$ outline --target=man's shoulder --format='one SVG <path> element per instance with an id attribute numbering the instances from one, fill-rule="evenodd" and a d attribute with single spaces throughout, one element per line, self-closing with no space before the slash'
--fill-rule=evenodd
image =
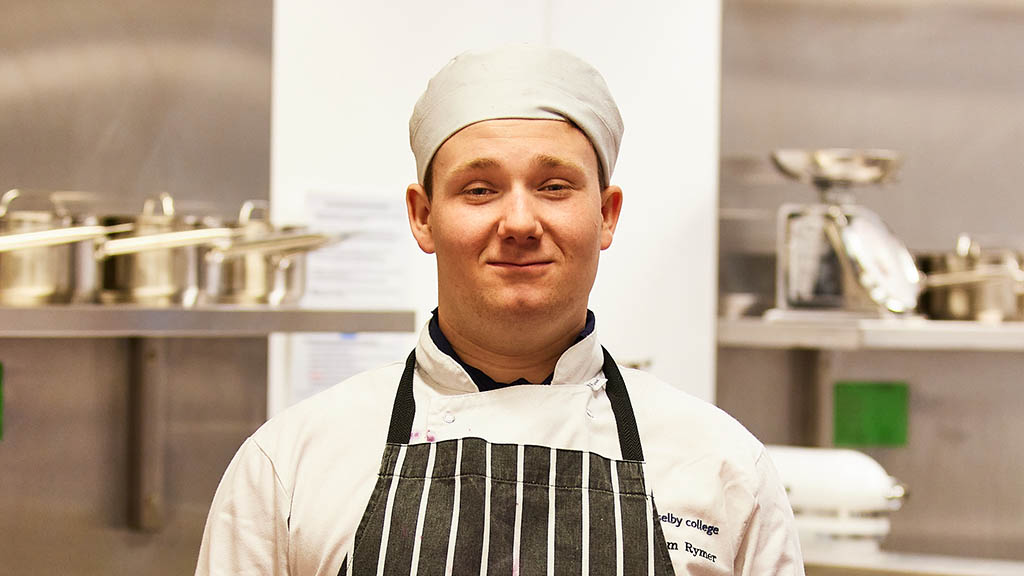
<path id="1" fill-rule="evenodd" d="M 254 441 L 270 456 L 301 446 L 308 446 L 310 442 L 333 441 L 355 430 L 369 431 L 377 421 L 383 420 L 385 429 L 388 421 L 387 414 L 391 408 L 393 396 L 404 366 L 403 362 L 396 362 L 356 374 L 291 406 L 269 419 L 253 435 Z"/>
<path id="2" fill-rule="evenodd" d="M 643 444 L 673 452 L 680 452 L 680 457 L 707 458 L 726 461 L 745 472 L 752 472 L 764 450 L 763 444 L 738 421 L 720 408 L 660 379 L 652 374 L 636 370 L 621 368 L 628 387 L 632 404 L 643 436 L 650 438 Z"/>

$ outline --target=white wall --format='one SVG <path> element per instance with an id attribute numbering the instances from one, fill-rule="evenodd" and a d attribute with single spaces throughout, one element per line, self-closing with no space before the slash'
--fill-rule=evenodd
<path id="1" fill-rule="evenodd" d="M 301 220 L 304 191 L 313 189 L 358 191 L 389 195 L 401 203 L 406 185 L 415 180 L 415 164 L 408 146 L 407 122 L 413 106 L 429 78 L 450 58 L 463 50 L 517 42 L 547 43 L 573 51 L 601 70 L 620 106 L 627 127 L 614 180 L 626 193 L 622 218 L 612 249 L 604 253 L 591 304 L 598 316 L 601 339 L 621 362 L 651 360 L 651 371 L 698 396 L 713 399 L 716 240 L 720 2 L 640 2 L 537 0 L 504 3 L 467 1 L 369 3 L 292 0 L 275 3 L 271 197 L 276 221 Z M 413 258 L 413 280 L 423 287 L 411 304 L 424 322 L 436 302 L 434 258 L 422 254 Z M 418 250 L 409 235 L 409 251 Z"/>

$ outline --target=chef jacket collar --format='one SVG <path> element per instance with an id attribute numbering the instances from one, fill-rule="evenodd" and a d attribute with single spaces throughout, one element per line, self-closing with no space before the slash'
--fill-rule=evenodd
<path id="1" fill-rule="evenodd" d="M 462 393 L 492 390 L 513 385 L 530 384 L 526 379 L 520 379 L 511 383 L 498 383 L 481 371 L 461 360 L 439 327 L 436 308 L 427 328 L 421 332 L 417 348 L 417 361 L 421 377 L 436 388 L 453 393 Z M 595 335 L 596 318 L 588 309 L 586 324 L 574 344 L 564 352 L 556 363 L 555 370 L 542 384 L 580 384 L 600 373 L 603 363 L 603 353 Z"/>

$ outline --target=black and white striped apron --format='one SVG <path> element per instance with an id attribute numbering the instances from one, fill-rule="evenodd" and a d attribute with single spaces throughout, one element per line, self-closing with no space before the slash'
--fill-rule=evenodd
<path id="1" fill-rule="evenodd" d="M 423 444 L 408 445 L 415 413 L 412 386 L 416 351 L 409 355 L 396 397 L 379 477 L 354 538 L 353 548 L 340 565 L 339 576 L 398 575 L 497 575 L 542 576 L 574 574 L 663 576 L 674 574 L 653 498 L 646 488 L 643 473 L 643 455 L 635 419 L 623 379 L 609 352 L 603 351 L 607 392 L 616 421 L 623 460 L 613 460 L 593 453 L 529 445 L 493 444 L 479 438 L 463 438 Z"/>

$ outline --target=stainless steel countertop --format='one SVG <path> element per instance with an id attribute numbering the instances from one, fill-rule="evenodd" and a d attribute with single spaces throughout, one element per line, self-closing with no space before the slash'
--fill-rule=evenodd
<path id="1" fill-rule="evenodd" d="M 804 550 L 805 567 L 808 576 L 875 576 L 879 575 L 898 576 L 1024 576 L 1024 562 L 924 554 L 914 554 L 883 551 L 868 553 L 862 551 L 818 550 Z"/>

